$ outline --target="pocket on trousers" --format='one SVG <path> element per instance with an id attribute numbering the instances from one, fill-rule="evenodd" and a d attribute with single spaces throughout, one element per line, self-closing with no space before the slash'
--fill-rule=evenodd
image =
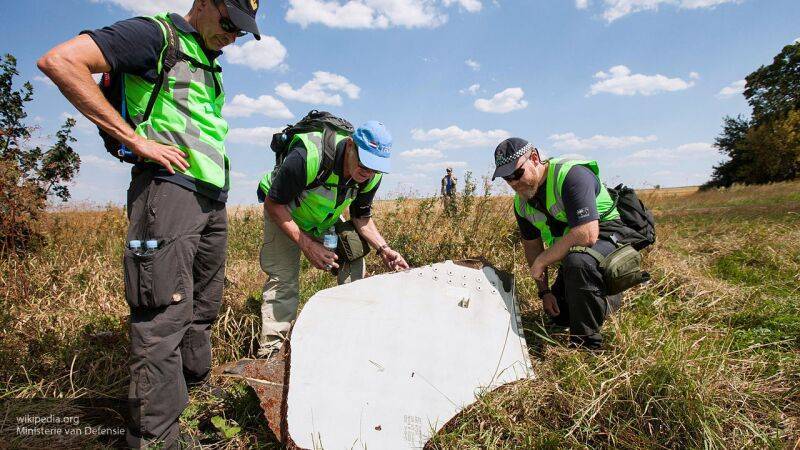
<path id="1" fill-rule="evenodd" d="M 138 255 L 129 249 L 124 249 L 124 258 L 125 292 L 126 300 L 131 308 L 157 308 L 187 300 L 193 293 L 192 272 L 193 262 L 199 240 L 199 235 L 187 235 L 172 239 L 164 240 L 160 247 L 150 254 Z"/>

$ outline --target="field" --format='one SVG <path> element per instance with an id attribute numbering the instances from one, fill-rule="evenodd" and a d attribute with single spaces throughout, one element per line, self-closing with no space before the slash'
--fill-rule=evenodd
<path id="1" fill-rule="evenodd" d="M 800 182 L 699 192 L 691 188 L 648 191 L 640 194 L 654 210 L 658 221 L 658 241 L 644 259 L 655 280 L 626 294 L 624 306 L 603 328 L 608 348 L 595 354 L 568 349 L 563 335 L 544 329 L 541 307 L 527 271 L 508 198 L 487 196 L 470 190 L 459 197 L 456 210 L 445 215 L 435 199 L 400 199 L 380 202 L 375 218 L 388 240 L 414 267 L 446 259 L 483 256 L 500 268 L 514 272 L 528 342 L 537 378 L 488 393 L 431 442 L 433 448 L 794 448 L 800 444 Z M 89 211 L 54 212 L 48 215 L 48 244 L 26 259 L 0 259 L 0 395 L 10 406 L 21 397 L 127 396 L 127 308 L 122 293 L 121 255 L 126 219 L 120 208 Z M 226 290 L 221 314 L 213 335 L 215 365 L 254 355 L 259 320 L 260 290 L 265 277 L 257 265 L 262 229 L 261 209 L 241 209 L 231 218 Z M 217 379 L 191 391 L 192 402 L 182 417 L 183 425 L 201 439 L 205 448 L 278 448 L 260 414 L 254 394 L 238 382 Z M 302 300 L 335 282 L 331 276 L 313 270 L 303 261 Z M 101 440 L 84 437 L 70 440 L 73 447 L 101 447 Z M 16 446 L 13 427 L 3 421 L 0 440 Z M 383 271 L 372 254 L 367 266 L 372 273 Z M 53 439 L 50 449 L 67 445 Z"/>

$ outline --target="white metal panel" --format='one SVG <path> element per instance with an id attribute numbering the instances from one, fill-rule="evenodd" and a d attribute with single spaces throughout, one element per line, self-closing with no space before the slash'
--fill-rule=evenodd
<path id="1" fill-rule="evenodd" d="M 493 268 L 473 269 L 446 262 L 397 273 L 380 275 L 318 292 L 305 305 L 292 331 L 287 415 L 289 435 L 300 448 L 346 449 L 355 448 L 386 449 L 420 448 L 437 430 L 462 409 L 470 405 L 481 390 L 533 376 L 513 294 L 505 291 Z"/>

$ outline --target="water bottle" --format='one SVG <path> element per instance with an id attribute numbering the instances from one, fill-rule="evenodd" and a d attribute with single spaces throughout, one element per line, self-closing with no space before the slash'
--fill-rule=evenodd
<path id="1" fill-rule="evenodd" d="M 156 240 L 147 240 L 145 244 L 146 246 L 146 250 L 145 254 L 150 254 L 154 252 L 158 247 L 158 241 Z"/>
<path id="2" fill-rule="evenodd" d="M 128 247 L 134 254 L 139 255 L 141 252 L 142 242 L 139 240 L 133 240 L 129 241 Z"/>
<path id="3" fill-rule="evenodd" d="M 324 247 L 330 251 L 335 252 L 337 248 L 338 244 L 338 237 L 335 231 L 334 227 L 331 227 L 325 234 L 323 238 L 323 243 Z"/>

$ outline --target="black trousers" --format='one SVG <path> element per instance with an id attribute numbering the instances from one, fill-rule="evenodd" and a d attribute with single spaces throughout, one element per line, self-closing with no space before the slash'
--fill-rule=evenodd
<path id="1" fill-rule="evenodd" d="M 227 217 L 225 205 L 172 183 L 154 179 L 151 171 L 134 172 L 128 194 L 127 210 L 129 221 L 127 240 L 158 240 L 159 248 L 144 255 L 125 249 L 124 262 L 126 299 L 130 307 L 130 378 L 129 394 L 132 420 L 128 427 L 127 442 L 131 448 L 145 448 L 160 444 L 164 449 L 176 448 L 179 435 L 178 418 L 188 403 L 187 383 L 202 381 L 209 376 L 211 365 L 211 327 L 218 315 L 222 297 L 227 240 Z"/>
<path id="2" fill-rule="evenodd" d="M 597 260 L 591 256 L 584 253 L 570 252 L 562 261 L 555 281 L 551 289 L 556 298 L 560 314 L 552 319 L 553 323 L 570 328 L 570 339 L 572 343 L 583 347 L 598 348 L 602 345 L 602 338 L 600 330 L 605 319 L 610 313 L 619 308 L 621 294 L 606 296 L 603 291 L 603 279 Z M 616 248 L 610 241 L 598 240 L 592 248 L 605 256 L 609 254 Z"/>

